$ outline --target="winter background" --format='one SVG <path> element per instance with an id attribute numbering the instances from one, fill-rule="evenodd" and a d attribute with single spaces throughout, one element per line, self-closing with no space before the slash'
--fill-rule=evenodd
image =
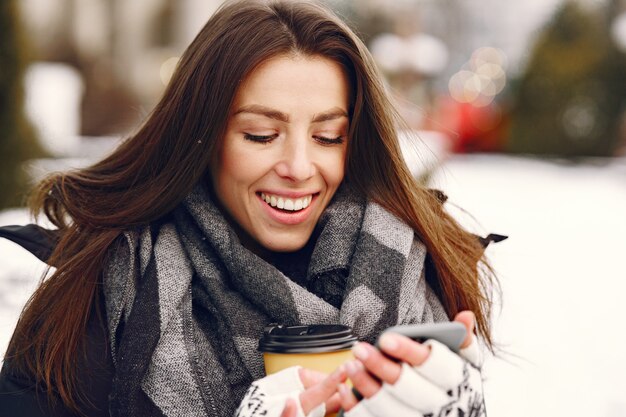
<path id="1" fill-rule="evenodd" d="M 421 149 L 419 157 L 407 151 L 408 164 L 417 172 L 424 167 L 436 167 L 430 183 L 450 196 L 447 206 L 464 225 L 483 236 L 491 232 L 509 235 L 509 240 L 488 247 L 487 253 L 499 277 L 502 292 L 493 318 L 495 339 L 499 346 L 498 356 L 486 358 L 484 370 L 487 410 L 490 417 L 566 416 L 571 417 L 626 417 L 626 326 L 621 316 L 626 289 L 626 270 L 624 263 L 626 248 L 626 158 L 586 159 L 574 164 L 565 161 L 490 154 L 451 155 L 425 132 L 423 138 L 430 150 Z M 53 66 L 41 73 L 34 67 L 29 74 L 31 85 L 27 103 L 31 117 L 48 120 L 49 147 L 58 149 L 65 157 L 52 161 L 38 161 L 30 166 L 35 177 L 49 170 L 83 165 L 105 153 L 115 145 L 115 138 L 85 141 L 76 135 L 78 129 L 75 110 L 80 88 L 74 73 Z M 17 245 L 0 238 L 0 352 L 4 352 L 20 312 L 44 271 L 44 265 Z M 512 41 L 509 58 L 523 57 L 526 38 L 554 7 L 558 0 L 515 2 L 517 10 L 501 23 Z M 0 211 L 0 225 L 25 224 L 33 221 L 24 208 Z M 46 15 L 45 2 L 29 0 L 23 3 Z M 56 74 L 54 83 L 47 82 L 45 74 Z M 77 91 L 64 96 L 60 91 Z M 198 1 L 186 0 L 197 7 Z M 197 19 L 202 13 L 189 16 Z"/>

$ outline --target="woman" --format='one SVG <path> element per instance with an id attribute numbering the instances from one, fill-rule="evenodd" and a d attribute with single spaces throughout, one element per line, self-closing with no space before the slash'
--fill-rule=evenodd
<path id="1" fill-rule="evenodd" d="M 370 345 L 385 328 L 400 323 L 444 321 L 455 317 L 471 330 L 464 346 L 475 346 L 472 326 L 489 346 L 489 269 L 482 257 L 483 246 L 446 214 L 437 196 L 415 183 L 402 159 L 396 137 L 395 120 L 379 76 L 366 48 L 345 24 L 321 6 L 289 1 L 236 1 L 219 8 L 187 49 L 163 97 L 141 128 L 108 157 L 90 168 L 51 176 L 40 184 L 31 203 L 35 213 L 43 211 L 57 228 L 47 262 L 58 269 L 36 291 L 22 315 L 8 349 L 2 376 L 6 387 L 0 399 L 16 415 L 36 403 L 46 415 L 176 416 L 181 415 L 322 415 L 342 408 L 351 415 L 426 415 L 452 409 L 479 416 L 484 410 L 476 369 L 458 355 L 397 336 L 382 340 L 382 350 L 401 362 L 390 361 Z M 354 349 L 357 358 L 327 377 L 302 368 L 265 377 L 256 344 L 264 326 L 272 321 L 287 324 L 338 323 L 350 325 L 362 341 Z M 342 383 L 348 376 L 366 399 L 359 399 Z M 35 402 L 39 392 L 46 392 L 48 405 Z M 24 388 L 30 397 L 17 397 L 12 388 Z M 454 395 L 445 392 L 463 385 L 469 389 Z M 417 400 L 412 392 L 431 392 Z"/>

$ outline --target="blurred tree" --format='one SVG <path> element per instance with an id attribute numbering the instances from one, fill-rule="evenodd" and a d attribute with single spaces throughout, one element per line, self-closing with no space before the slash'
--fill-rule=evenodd
<path id="1" fill-rule="evenodd" d="M 612 43 L 606 14 L 581 6 L 577 1 L 566 1 L 558 10 L 552 20 L 539 35 L 526 70 L 518 83 L 512 117 L 512 125 L 507 147 L 512 152 L 553 155 L 569 157 L 586 156 L 608 156 L 614 153 L 619 144 L 619 126 L 626 96 L 626 59 Z"/>
<path id="2" fill-rule="evenodd" d="M 121 0 L 108 0 L 104 3 L 105 7 L 100 19 L 105 21 L 109 34 L 108 51 L 95 53 L 80 47 L 75 31 L 76 21 L 81 17 L 77 12 L 77 0 L 60 0 L 59 7 L 63 10 L 61 22 L 54 29 L 54 33 L 48 41 L 34 52 L 35 60 L 64 63 L 74 67 L 82 76 L 85 88 L 81 104 L 81 135 L 90 136 L 116 135 L 125 133 L 138 123 L 139 115 L 135 110 L 140 107 L 139 99 L 115 69 L 115 49 L 122 40 L 118 39 L 119 27 L 120 23 L 118 17 Z"/>
<path id="3" fill-rule="evenodd" d="M 24 197 L 28 188 L 28 180 L 27 173 L 22 167 L 24 160 L 43 154 L 31 127 L 25 118 L 24 111 L 23 72 L 25 65 L 25 43 L 20 31 L 20 21 L 16 0 L 2 0 L 0 4 L 0 209 L 20 205 L 24 202 Z"/>

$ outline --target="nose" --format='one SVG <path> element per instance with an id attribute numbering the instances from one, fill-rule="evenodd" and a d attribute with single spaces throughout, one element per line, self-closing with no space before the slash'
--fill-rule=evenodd
<path id="1" fill-rule="evenodd" d="M 313 156 L 313 150 L 306 135 L 288 138 L 284 143 L 279 162 L 276 164 L 275 169 L 279 176 L 295 181 L 304 181 L 312 177 L 316 171 L 316 167 Z"/>

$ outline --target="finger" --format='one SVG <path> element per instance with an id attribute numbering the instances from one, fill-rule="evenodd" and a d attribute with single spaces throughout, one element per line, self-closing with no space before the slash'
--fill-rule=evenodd
<path id="1" fill-rule="evenodd" d="M 328 377 L 328 374 L 314 370 L 306 368 L 299 368 L 299 376 L 302 383 L 305 389 L 309 388 L 321 382 Z"/>
<path id="2" fill-rule="evenodd" d="M 393 384 L 399 378 L 401 371 L 401 365 L 384 356 L 380 351 L 369 344 L 364 342 L 358 342 L 352 349 L 353 353 L 358 360 L 362 362 L 366 369 L 375 376 L 384 382 Z"/>
<path id="3" fill-rule="evenodd" d="M 297 406 L 295 400 L 291 398 L 287 398 L 284 409 L 283 410 L 280 416 L 281 417 L 296 417 L 297 415 Z"/>
<path id="4" fill-rule="evenodd" d="M 345 364 L 348 375 L 353 385 L 358 392 L 366 398 L 372 397 L 374 395 L 381 389 L 381 383 L 374 378 L 367 371 L 362 363 L 357 360 L 350 361 Z"/>
<path id="5" fill-rule="evenodd" d="M 345 384 L 341 384 L 339 387 L 340 404 L 341 408 L 345 411 L 349 411 L 359 403 L 357 399 L 350 388 Z"/>
<path id="6" fill-rule="evenodd" d="M 347 376 L 343 365 L 319 383 L 312 386 L 300 394 L 300 403 L 305 415 L 308 415 L 310 411 L 328 400 L 337 390 L 338 385 L 346 380 Z"/>
<path id="7" fill-rule="evenodd" d="M 401 361 L 416 366 L 420 365 L 428 358 L 430 351 L 428 347 L 405 336 L 390 332 L 385 334 L 380 338 L 379 346 L 384 353 Z"/>
<path id="8" fill-rule="evenodd" d="M 327 414 L 337 413 L 341 407 L 341 400 L 339 392 L 337 392 L 331 396 L 325 403 L 325 407 L 326 413 Z M 337 387 L 339 388 L 342 384 L 341 384 Z"/>
<path id="9" fill-rule="evenodd" d="M 459 312 L 455 317 L 454 320 L 463 324 L 466 328 L 467 332 L 466 337 L 461 345 L 461 348 L 466 348 L 471 344 L 474 337 L 474 331 L 476 320 L 475 316 L 473 312 L 468 310 Z"/>

